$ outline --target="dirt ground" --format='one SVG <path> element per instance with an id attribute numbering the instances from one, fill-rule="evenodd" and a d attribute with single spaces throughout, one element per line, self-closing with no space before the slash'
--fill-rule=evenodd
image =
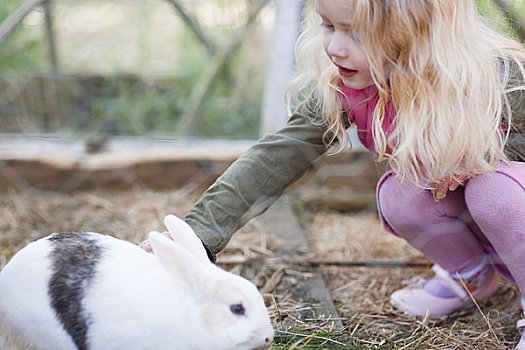
<path id="1" fill-rule="evenodd" d="M 282 320 L 292 316 L 295 309 L 309 307 L 299 300 L 291 300 L 284 295 L 275 295 L 266 299 L 277 334 L 274 348 L 359 349 L 511 349 L 520 338 L 514 324 L 520 317 L 518 290 L 502 280 L 498 293 L 487 301 L 479 304 L 479 308 L 473 307 L 457 312 L 446 319 L 416 319 L 405 316 L 388 304 L 389 294 L 402 286 L 402 281 L 416 275 L 429 276 L 429 268 L 360 267 L 324 266 L 320 268 L 343 323 L 343 329 L 329 329 L 325 326 L 296 320 L 293 330 L 289 325 L 284 328 Z M 74 231 L 95 231 L 109 234 L 137 243 L 141 242 L 149 230 L 162 230 L 162 219 L 167 212 L 182 216 L 197 199 L 202 189 L 187 186 L 178 190 L 163 192 L 155 192 L 142 189 L 115 192 L 101 191 L 82 191 L 70 193 L 48 192 L 38 190 L 14 191 L 0 194 L 0 267 L 4 266 L 14 253 L 30 241 L 53 232 Z M 297 214 L 315 258 L 343 261 L 356 260 L 368 260 L 425 261 L 421 255 L 401 240 L 385 232 L 381 227 L 373 210 L 343 213 L 321 208 L 315 210 L 299 210 Z M 219 262 L 233 256 L 275 256 L 280 244 L 256 222 L 251 222 L 236 234 L 228 246 L 219 256 Z M 242 265 L 229 264 L 225 267 L 254 281 L 259 288 L 268 287 L 268 280 L 275 271 L 258 271 Z M 265 289 L 266 298 L 276 292 Z"/>

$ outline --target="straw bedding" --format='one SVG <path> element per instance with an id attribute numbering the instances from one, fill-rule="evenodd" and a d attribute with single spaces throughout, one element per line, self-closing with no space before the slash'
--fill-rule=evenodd
<path id="1" fill-rule="evenodd" d="M 519 340 L 519 334 L 514 325 L 521 315 L 517 288 L 501 281 L 498 293 L 487 301 L 456 313 L 446 319 L 413 319 L 402 314 L 388 304 L 389 294 L 402 286 L 402 281 L 416 275 L 429 276 L 428 268 L 321 266 L 321 270 L 333 300 L 339 311 L 344 328 L 337 329 L 316 319 L 300 318 L 296 314 L 304 315 L 310 306 L 292 294 L 279 291 L 278 285 L 287 268 L 276 262 L 269 264 L 236 264 L 234 258 L 242 260 L 257 257 L 278 257 L 283 248 L 273 235 L 254 221 L 237 233 L 228 246 L 219 256 L 219 261 L 230 261 L 222 266 L 253 280 L 264 293 L 278 336 L 274 348 L 288 336 L 293 336 L 294 342 L 289 348 L 448 349 L 509 349 Z M 109 234 L 137 243 L 141 242 L 149 230 L 162 230 L 162 219 L 167 212 L 182 216 L 197 198 L 201 190 L 196 186 L 187 186 L 176 191 L 155 192 L 138 189 L 122 192 L 101 191 L 62 193 L 30 190 L 0 194 L 0 267 L 4 266 L 13 254 L 29 242 L 53 232 L 74 231 L 94 231 Z M 303 211 L 298 214 L 299 220 L 307 236 L 313 258 L 340 261 L 365 260 L 425 261 L 424 257 L 401 240 L 385 232 L 380 226 L 375 212 L 343 213 L 323 209 L 315 211 Z"/>

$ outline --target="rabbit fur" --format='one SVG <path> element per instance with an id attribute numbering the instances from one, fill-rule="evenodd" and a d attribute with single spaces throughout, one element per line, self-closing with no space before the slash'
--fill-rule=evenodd
<path id="1" fill-rule="evenodd" d="M 164 221 L 173 240 L 157 232 L 151 232 L 148 238 L 155 254 L 150 254 L 131 243 L 98 233 L 57 233 L 30 243 L 16 254 L 0 273 L 0 349 L 4 350 L 133 349 L 250 349 L 268 347 L 273 340 L 273 331 L 263 299 L 255 286 L 246 279 L 221 269 L 210 262 L 201 241 L 184 221 L 169 214 Z"/>

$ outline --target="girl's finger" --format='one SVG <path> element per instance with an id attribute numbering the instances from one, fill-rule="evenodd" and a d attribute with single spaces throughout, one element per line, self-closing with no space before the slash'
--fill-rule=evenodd
<path id="1" fill-rule="evenodd" d="M 450 181 L 445 181 L 439 184 L 438 184 L 434 190 L 432 190 L 433 197 L 435 201 L 439 201 L 443 199 L 446 195 L 448 190 L 449 182 Z"/>
<path id="2" fill-rule="evenodd" d="M 467 175 L 458 175 L 460 176 L 455 176 L 451 181 L 449 185 L 449 190 L 452 191 L 456 190 L 459 186 L 464 184 L 465 180 L 469 178 L 469 176 Z"/>
<path id="3" fill-rule="evenodd" d="M 463 183 L 455 180 L 451 180 L 453 181 L 449 184 L 449 186 L 448 190 L 451 191 L 453 191 L 457 189 L 457 188 Z"/>
<path id="4" fill-rule="evenodd" d="M 147 240 L 143 241 L 143 242 L 139 244 L 139 247 L 143 249 L 144 250 L 149 253 L 152 252 L 152 248 L 148 240 Z"/>

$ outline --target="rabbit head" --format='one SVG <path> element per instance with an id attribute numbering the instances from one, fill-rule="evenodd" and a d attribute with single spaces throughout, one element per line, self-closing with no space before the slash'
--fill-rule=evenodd
<path id="1" fill-rule="evenodd" d="M 213 340 L 213 344 L 204 344 L 204 348 L 223 349 L 249 349 L 266 347 L 271 344 L 273 337 L 273 331 L 263 299 L 256 287 L 249 281 L 239 276 L 224 270 L 210 262 L 205 249 L 201 241 L 190 227 L 181 219 L 169 214 L 164 221 L 173 239 L 172 240 L 157 232 L 150 232 L 149 239 L 153 250 L 163 266 L 174 276 L 187 282 L 192 292 L 198 306 L 198 316 L 206 332 L 210 337 L 202 342 Z"/>

